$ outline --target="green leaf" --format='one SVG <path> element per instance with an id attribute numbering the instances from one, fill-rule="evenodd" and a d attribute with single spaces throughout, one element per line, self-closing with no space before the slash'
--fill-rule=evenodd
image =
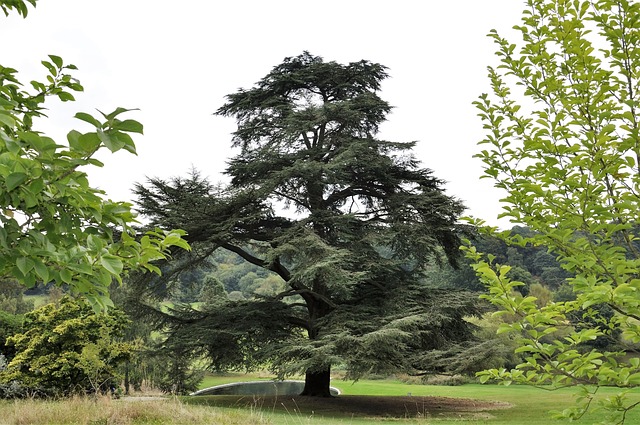
<path id="1" fill-rule="evenodd" d="M 16 172 L 18 173 L 12 173 L 6 178 L 5 183 L 8 191 L 12 191 L 26 181 L 28 177 L 27 174 L 20 172 Z"/>
<path id="2" fill-rule="evenodd" d="M 93 125 L 97 128 L 101 128 L 102 125 L 101 122 L 89 114 L 81 112 L 79 112 L 75 114 L 75 118 L 79 119 Z"/>
<path id="3" fill-rule="evenodd" d="M 112 120 L 119 115 L 123 113 L 131 111 L 138 110 L 137 108 L 132 109 L 128 109 L 120 107 L 118 107 L 112 112 L 108 114 L 104 114 L 103 112 L 99 111 L 106 119 L 110 121 Z"/>
<path id="4" fill-rule="evenodd" d="M 93 132 L 80 135 L 78 139 L 78 143 L 83 152 L 90 153 L 94 152 L 95 150 L 99 148 L 101 142 L 99 138 L 97 133 Z"/>
<path id="5" fill-rule="evenodd" d="M 16 264 L 21 273 L 25 276 L 27 276 L 30 271 L 34 268 L 34 261 L 26 257 L 20 257 L 16 260 Z"/>
<path id="6" fill-rule="evenodd" d="M 124 147 L 124 143 L 120 142 L 115 135 L 111 134 L 104 133 L 100 133 L 102 142 L 112 153 L 114 153 L 120 150 Z"/>
<path id="7" fill-rule="evenodd" d="M 73 279 L 73 275 L 71 271 L 67 269 L 62 269 L 60 272 L 60 278 L 62 281 L 63 282 L 69 284 L 71 283 Z"/>
<path id="8" fill-rule="evenodd" d="M 23 200 L 25 206 L 27 210 L 36 207 L 38 204 L 38 199 L 33 193 L 32 194 L 28 188 L 25 188 L 21 193 Z"/>
<path id="9" fill-rule="evenodd" d="M 41 65 L 43 65 L 49 70 L 50 74 L 54 76 L 54 77 L 57 76 L 57 70 L 55 66 L 49 62 L 44 60 L 40 62 L 43 64 Z M 50 82 L 53 82 L 51 79 Z M 47 78 L 50 79 L 50 77 Z"/>
<path id="10" fill-rule="evenodd" d="M 129 119 L 130 120 L 125 120 L 114 125 L 113 128 L 122 131 L 133 132 L 143 134 L 143 125 L 137 121 Z"/>
<path id="11" fill-rule="evenodd" d="M 69 263 L 67 266 L 70 270 L 79 273 L 88 275 L 92 275 L 93 274 L 92 270 L 91 265 L 84 263 Z"/>
<path id="12" fill-rule="evenodd" d="M 121 259 L 116 256 L 107 254 L 108 255 L 104 255 L 100 258 L 100 262 L 103 267 L 113 275 L 118 275 L 122 272 L 123 268 L 123 264 Z"/>
<path id="13" fill-rule="evenodd" d="M 113 279 L 112 274 L 108 272 L 105 270 L 98 270 L 94 275 L 98 282 L 105 286 L 107 286 L 111 284 Z"/>
<path id="14" fill-rule="evenodd" d="M 33 80 L 32 82 L 31 80 L 31 84 L 34 89 L 40 92 L 45 92 L 46 90 L 46 86 L 43 84 L 37 81 Z"/>
<path id="15" fill-rule="evenodd" d="M 73 130 L 67 134 L 67 138 L 69 142 L 69 147 L 74 151 L 80 152 L 86 154 L 90 154 L 96 151 L 99 147 L 101 143 L 100 139 L 98 138 L 97 133 L 93 132 L 83 134 L 77 131 Z"/>
<path id="16" fill-rule="evenodd" d="M 62 68 L 63 64 L 63 61 L 61 57 L 54 55 L 48 55 L 51 60 L 58 68 Z"/>
<path id="17" fill-rule="evenodd" d="M 115 132 L 113 135 L 114 138 L 118 140 L 118 142 L 122 144 L 122 148 L 123 148 L 131 153 L 135 155 L 137 155 L 135 144 L 133 140 L 129 134 L 121 132 Z"/>
<path id="18" fill-rule="evenodd" d="M 183 239 L 182 238 L 180 234 L 171 232 L 173 233 L 171 233 L 167 234 L 162 244 L 168 247 L 169 246 L 178 246 L 186 250 L 190 250 L 190 247 L 188 243 Z"/>
<path id="19" fill-rule="evenodd" d="M 50 278 L 49 271 L 49 270 L 44 263 L 43 263 L 39 260 L 35 260 L 34 262 L 34 266 L 36 273 L 45 285 L 46 284 L 48 283 Z"/>
<path id="20" fill-rule="evenodd" d="M 83 134 L 75 130 L 71 130 L 67 135 L 67 139 L 69 144 L 69 146 L 72 150 L 79 151 L 83 150 L 80 144 L 79 139 L 79 137 Z"/>
<path id="21" fill-rule="evenodd" d="M 38 151 L 43 151 L 45 144 L 42 138 L 35 132 L 31 132 L 19 131 L 17 133 L 20 138 L 28 143 L 32 146 Z"/>
<path id="22" fill-rule="evenodd" d="M 28 186 L 28 189 L 32 194 L 37 195 L 44 189 L 45 181 L 41 178 L 35 178 L 37 179 L 32 179 Z"/>
<path id="23" fill-rule="evenodd" d="M 103 239 L 98 236 L 90 234 L 87 238 L 87 246 L 90 250 L 95 251 L 99 251 L 103 249 L 105 245 L 105 243 Z"/>
<path id="24" fill-rule="evenodd" d="M 71 101 L 75 101 L 75 97 L 70 93 L 62 91 L 57 94 L 57 95 L 60 100 L 64 102 Z"/>
<path id="25" fill-rule="evenodd" d="M 1 111 L 0 112 L 0 123 L 12 128 L 16 125 L 15 119 L 11 116 L 6 114 Z"/>

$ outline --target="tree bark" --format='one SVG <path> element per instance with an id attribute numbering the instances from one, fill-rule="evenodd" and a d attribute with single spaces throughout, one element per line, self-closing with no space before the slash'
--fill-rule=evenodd
<path id="1" fill-rule="evenodd" d="M 313 371 L 307 370 L 305 377 L 305 385 L 303 391 L 300 395 L 302 396 L 319 397 L 332 397 L 330 390 L 330 366 L 327 366 L 325 370 L 319 371 Z"/>

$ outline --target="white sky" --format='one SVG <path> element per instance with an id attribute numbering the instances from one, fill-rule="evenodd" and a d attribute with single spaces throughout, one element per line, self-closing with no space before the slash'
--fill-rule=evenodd
<path id="1" fill-rule="evenodd" d="M 79 67 L 75 74 L 86 90 L 76 95 L 77 102 L 50 102 L 49 118 L 37 126 L 62 144 L 69 130 L 90 131 L 85 123 L 71 118 L 77 112 L 110 112 L 118 106 L 141 109 L 127 116 L 143 123 L 146 135 L 136 138 L 138 157 L 125 152 L 100 156 L 106 167 L 89 172 L 91 183 L 105 190 L 112 199 L 130 201 L 133 182 L 143 182 L 146 176 L 167 178 L 187 174 L 192 166 L 217 183 L 230 153 L 230 134 L 235 128 L 234 120 L 211 115 L 224 103 L 224 96 L 242 88 L 249 88 L 286 57 L 296 56 L 304 51 L 343 63 L 365 59 L 389 66 L 390 78 L 384 83 L 380 96 L 395 107 L 378 136 L 391 141 L 420 141 L 414 153 L 438 177 L 447 181 L 446 192 L 464 201 L 470 214 L 497 224 L 500 194 L 488 180 L 478 180 L 482 172 L 481 161 L 472 158 L 483 135 L 482 125 L 471 102 L 490 89 L 485 66 L 496 63 L 493 44 L 485 35 L 493 28 L 514 39 L 510 27 L 519 23 L 523 0 L 459 0 L 455 1 L 399 0 L 326 0 L 321 2 L 298 0 L 195 0 L 180 2 L 164 0 L 40 0 L 25 21 L 14 13 L 8 19 L 0 14 L 0 64 L 20 70 L 18 77 L 23 83 L 47 75 L 40 62 L 52 53 Z"/>

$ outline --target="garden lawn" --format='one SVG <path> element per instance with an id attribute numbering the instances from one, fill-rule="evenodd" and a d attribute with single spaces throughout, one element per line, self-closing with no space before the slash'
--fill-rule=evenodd
<path id="1" fill-rule="evenodd" d="M 263 397 L 213 396 L 191 397 L 184 399 L 188 403 L 212 405 L 225 409 L 244 409 L 254 413 L 259 412 L 275 424 L 378 424 L 382 422 L 399 422 L 398 415 L 391 417 L 382 413 L 386 407 L 391 412 L 403 412 L 401 422 L 409 424 L 461 424 L 505 424 L 548 425 L 552 420 L 549 411 L 559 411 L 573 406 L 575 388 L 552 391 L 524 386 L 508 386 L 469 384 L 458 386 L 442 386 L 412 385 L 392 380 L 362 380 L 355 383 L 333 380 L 332 385 L 340 389 L 343 394 L 337 400 L 300 397 Z M 207 377 L 202 387 L 246 380 L 267 379 L 253 375 L 245 376 L 228 375 Z M 573 424 L 592 424 L 602 422 L 606 417 L 604 412 L 594 409 Z M 627 424 L 640 424 L 640 409 L 627 416 Z M 618 389 L 604 388 L 599 391 L 599 397 L 610 397 L 617 393 Z M 640 401 L 640 391 L 636 390 L 629 394 L 636 401 Z M 498 402 L 495 406 L 483 406 L 481 402 Z M 474 403 L 480 405 L 478 410 L 467 410 Z M 459 398 L 458 409 L 450 398 Z M 477 403 L 470 400 L 482 401 Z"/>

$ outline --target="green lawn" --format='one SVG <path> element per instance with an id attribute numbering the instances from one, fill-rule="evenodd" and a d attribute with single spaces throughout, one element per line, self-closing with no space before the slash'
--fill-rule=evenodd
<path id="1" fill-rule="evenodd" d="M 50 301 L 48 295 L 25 295 L 24 298 L 25 301 L 32 301 L 34 304 L 34 308 L 38 308 L 46 304 Z"/>
<path id="2" fill-rule="evenodd" d="M 340 389 L 345 396 L 353 395 L 422 396 L 436 396 L 500 401 L 510 403 L 514 407 L 507 409 L 499 409 L 483 413 L 482 417 L 462 421 L 454 418 L 440 419 L 437 414 L 426 412 L 423 418 L 413 420 L 383 419 L 372 419 L 349 417 L 306 411 L 304 406 L 297 409 L 285 408 L 281 406 L 266 406 L 257 399 L 253 401 L 253 411 L 259 411 L 275 424 L 313 424 L 324 425 L 340 423 L 351 424 L 378 424 L 382 422 L 388 422 L 412 424 L 477 424 L 516 424 L 546 425 L 551 422 L 560 423 L 552 420 L 549 413 L 553 410 L 562 410 L 572 406 L 574 399 L 574 389 L 566 389 L 551 391 L 523 386 L 511 386 L 507 387 L 495 385 L 467 384 L 460 386 L 441 386 L 411 385 L 391 380 L 362 380 L 354 383 L 345 381 L 335 381 L 331 384 Z M 245 380 L 268 379 L 263 377 L 236 375 L 208 376 L 203 383 L 202 388 L 220 384 Z M 578 421 L 571 422 L 577 424 L 590 424 L 602 422 L 605 418 L 604 412 L 594 410 Z M 627 417 L 627 424 L 640 424 L 640 409 Z M 231 397 L 222 402 L 209 401 L 205 403 L 220 406 L 230 406 L 238 401 Z M 619 391 L 615 389 L 600 389 L 600 397 L 612 396 Z M 640 391 L 636 390 L 631 395 L 635 400 L 640 401 Z M 200 401 L 204 403 L 208 396 Z M 221 407 L 226 410 L 231 407 Z"/>
<path id="3" fill-rule="evenodd" d="M 446 420 L 436 412 L 420 411 L 419 401 L 412 408 L 411 418 L 419 411 L 423 416 L 417 419 L 377 418 L 356 417 L 338 412 L 336 399 L 331 399 L 329 404 L 321 402 L 318 409 L 308 408 L 319 399 L 297 398 L 297 405 L 290 397 L 267 402 L 259 397 L 219 396 L 205 396 L 144 400 L 113 400 L 108 397 L 100 398 L 80 398 L 46 401 L 31 399 L 15 401 L 0 399 L 0 424 L 17 425 L 47 425 L 51 424 L 70 425 L 120 424 L 135 425 L 249 425 L 331 425 L 335 424 L 374 425 L 383 423 L 432 425 L 474 425 L 478 424 L 515 425 L 540 425 L 569 423 L 552 421 L 547 412 L 572 406 L 573 397 L 570 389 L 552 392 L 521 386 L 505 387 L 501 386 L 470 384 L 457 387 L 413 385 L 391 380 L 363 380 L 356 383 L 336 381 L 332 384 L 343 391 L 341 406 L 351 408 L 351 403 L 361 395 L 378 396 L 377 403 L 382 403 L 386 396 L 407 396 L 408 392 L 418 400 L 418 396 L 436 396 L 501 401 L 513 404 L 512 408 L 481 412 L 483 416 L 463 419 L 449 416 Z M 208 376 L 202 387 L 231 382 L 269 378 L 252 375 L 226 375 L 222 376 Z M 574 424 L 590 424 L 603 422 L 604 414 L 595 412 Z M 628 416 L 627 425 L 640 424 L 640 410 Z M 603 396 L 610 395 L 616 392 L 612 389 L 604 389 Z M 633 398 L 640 402 L 640 391 L 635 391 Z M 371 401 L 367 398 L 361 402 L 369 409 Z"/>

